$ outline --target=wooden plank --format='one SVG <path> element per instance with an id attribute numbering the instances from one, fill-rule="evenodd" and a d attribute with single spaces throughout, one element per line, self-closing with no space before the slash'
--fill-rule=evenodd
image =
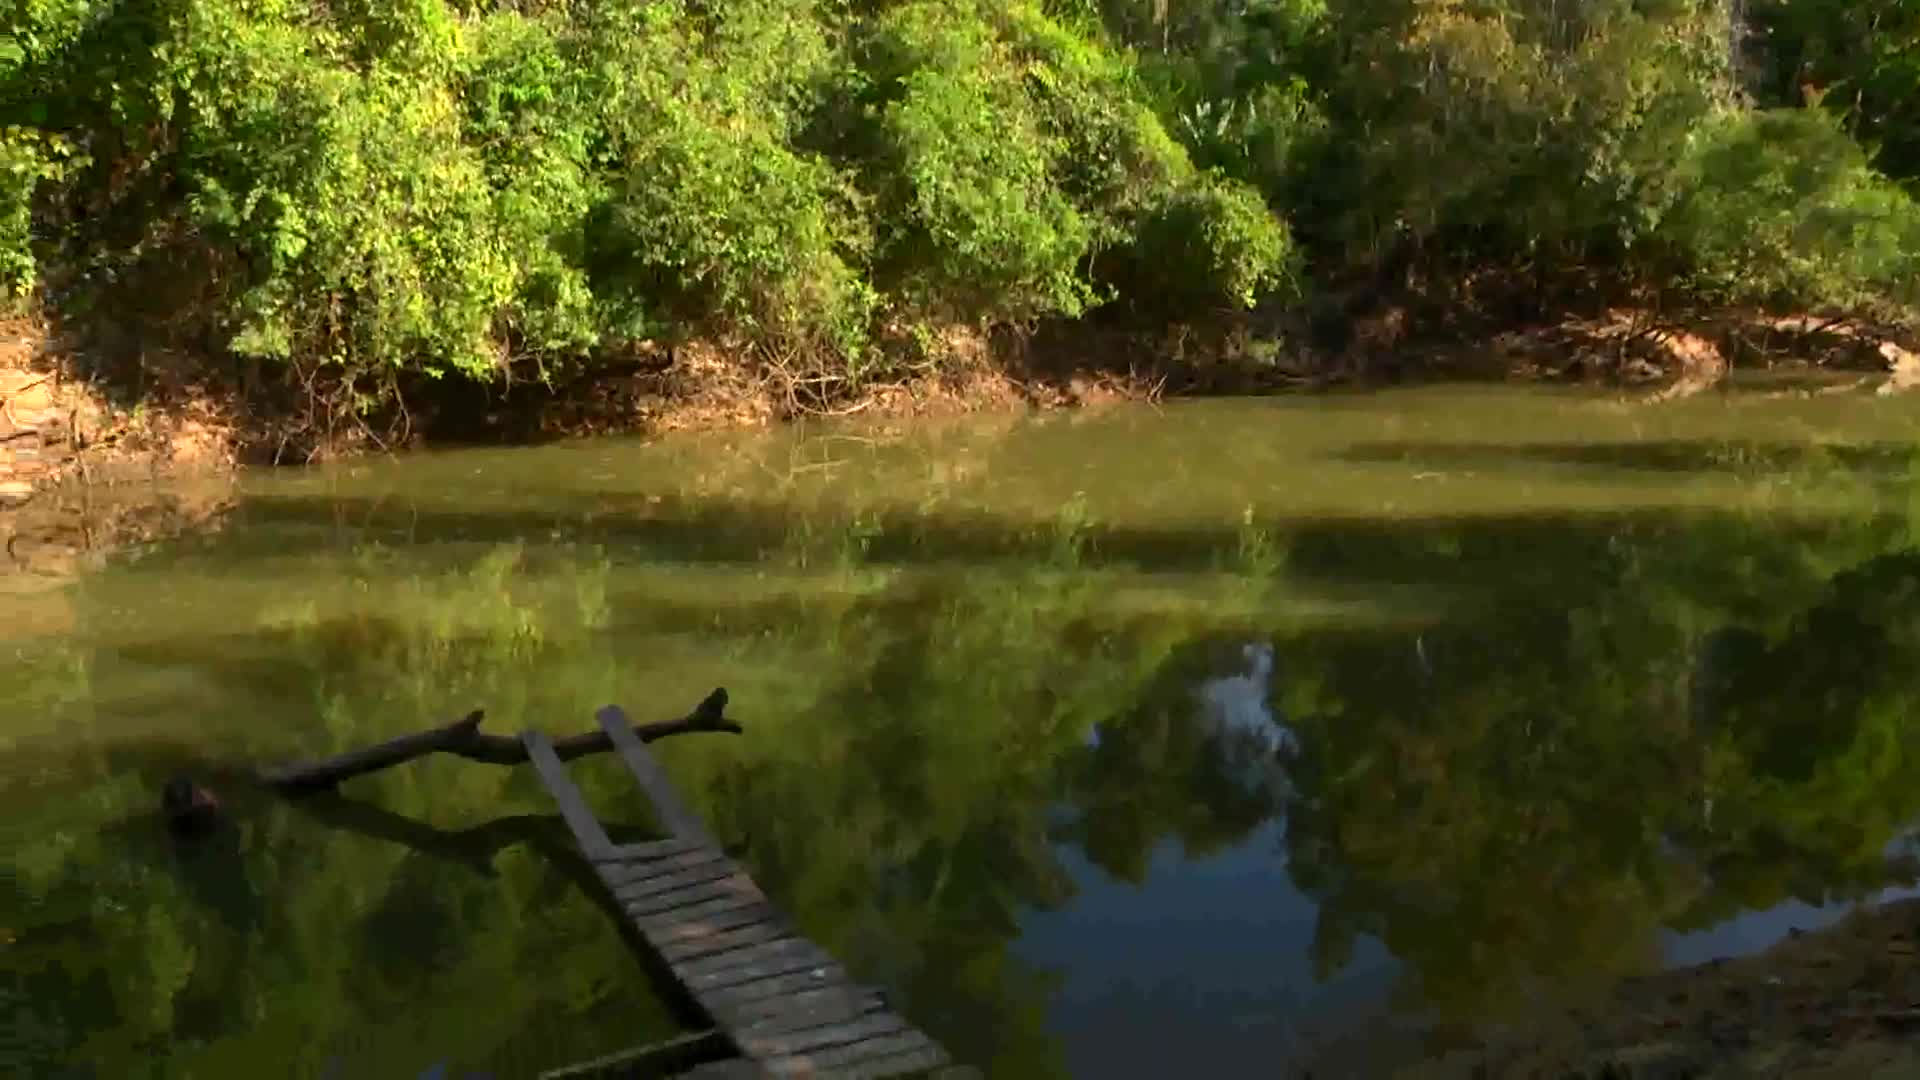
<path id="1" fill-rule="evenodd" d="M 845 1046 L 903 1033 L 920 1034 L 911 1029 L 904 1019 L 896 1014 L 883 1012 L 840 1023 L 798 1030 L 760 1034 L 734 1033 L 736 1043 L 754 1057 L 763 1059 L 794 1056 L 831 1047 Z"/>
<path id="2" fill-rule="evenodd" d="M 656 906 L 651 912 L 631 904 L 626 907 L 626 918 L 654 944 L 660 945 L 681 940 L 690 934 L 703 934 L 756 922 L 788 922 L 775 906 L 754 897 L 725 897 L 712 902 L 716 907 L 703 915 L 682 915 L 682 910 L 708 906 L 697 898 L 685 899 L 684 893 L 646 898 Z M 670 907 L 667 902 L 681 899 L 680 907 Z"/>
<path id="3" fill-rule="evenodd" d="M 815 991 L 851 992 L 860 989 L 857 984 L 838 979 L 825 979 L 815 976 L 810 968 L 781 974 L 771 975 L 707 991 L 699 995 L 702 1006 L 715 1015 L 736 1013 L 741 1010 L 781 1001 Z"/>
<path id="4" fill-rule="evenodd" d="M 559 808 L 564 819 L 582 850 L 591 858 L 613 847 L 603 828 L 554 751 L 551 742 L 542 731 L 528 730 L 521 733 L 521 740 L 540 778 Z"/>
<path id="5" fill-rule="evenodd" d="M 733 879 L 722 879 L 691 884 L 676 891 L 659 893 L 620 900 L 622 909 L 635 926 L 658 927 L 663 934 L 677 922 L 693 920 L 693 915 L 682 917 L 675 913 L 712 903 L 715 907 L 708 914 L 718 914 L 722 908 L 732 909 L 759 904 L 772 908 L 765 899 L 740 888 Z"/>
<path id="6" fill-rule="evenodd" d="M 681 1074 L 678 1080 L 766 1080 L 769 1074 L 758 1064 L 742 1057 L 710 1063 Z"/>
<path id="7" fill-rule="evenodd" d="M 883 997 L 871 988 L 853 983 L 830 982 L 823 985 L 817 982 L 801 984 L 786 992 L 774 995 L 764 994 L 713 998 L 706 1004 L 712 1014 L 725 1017 L 730 1028 L 747 1028 L 787 1012 L 803 1011 L 838 1003 L 858 1006 L 861 1013 L 886 1007 Z"/>
<path id="8" fill-rule="evenodd" d="M 642 865 L 662 859 L 711 849 L 711 845 L 694 839 L 667 838 L 657 840 L 624 844 L 613 844 L 593 859 L 599 865 L 630 863 Z"/>
<path id="9" fill-rule="evenodd" d="M 649 916 L 635 916 L 634 920 L 648 940 L 658 946 L 755 924 L 788 924 L 778 911 L 764 901 L 747 898 L 730 898 L 705 904 L 690 905 L 695 908 L 712 908 L 697 915 L 687 914 L 691 908 L 676 909 Z M 718 908 L 710 907 L 714 904 L 726 905 Z"/>
<path id="10" fill-rule="evenodd" d="M 881 1013 L 862 1017 L 840 1024 L 760 1036 L 748 1036 L 735 1033 L 735 1041 L 748 1056 L 770 1063 L 800 1057 L 817 1059 L 818 1055 L 834 1050 L 901 1036 L 912 1036 L 925 1043 L 925 1036 L 914 1030 L 897 1014 Z M 890 1045 L 871 1052 L 871 1057 L 911 1048 L 903 1044 L 897 1047 Z"/>
<path id="11" fill-rule="evenodd" d="M 845 973 L 834 960 L 816 945 L 803 939 L 774 942 L 738 953 L 700 959 L 676 966 L 677 972 L 690 990 L 696 994 L 769 977 L 797 972 L 816 972 L 817 982 L 845 981 Z"/>
<path id="12" fill-rule="evenodd" d="M 657 931 L 642 927 L 648 939 L 670 963 L 681 965 L 712 954 L 783 938 L 799 938 L 793 927 L 776 910 L 764 908 L 724 912 L 706 919 L 684 922 L 667 931 Z M 710 944 L 726 938 L 731 944 Z"/>
<path id="13" fill-rule="evenodd" d="M 665 876 L 624 883 L 613 890 L 623 903 L 643 913 L 654 913 L 689 904 L 740 896 L 770 903 L 753 881 L 736 864 L 723 863 L 694 867 Z"/>
<path id="14" fill-rule="evenodd" d="M 610 707 L 596 716 L 673 837 L 639 844 L 613 845 L 543 732 L 522 732 L 522 744 L 575 838 L 634 925 L 694 997 L 721 1026 L 717 1031 L 605 1058 L 552 1074 L 560 1078 L 659 1068 L 661 1054 L 698 1054 L 690 1062 L 736 1047 L 775 1073 L 806 1075 L 823 1072 L 878 1076 L 936 1067 L 949 1061 L 943 1050 L 887 1007 L 883 997 L 848 980 L 845 970 L 815 944 L 801 937 L 740 866 L 708 842 L 703 826 L 687 812 L 660 766 L 633 734 L 623 712 Z M 742 1060 L 702 1066 L 698 1071 L 718 1080 L 722 1069 L 754 1068 Z"/>
<path id="15" fill-rule="evenodd" d="M 669 962 L 675 966 L 704 957 L 735 952 L 750 946 L 756 946 L 783 940 L 803 940 L 783 918 L 757 922 L 733 929 L 686 937 L 673 941 L 656 943 L 656 948 Z"/>
<path id="16" fill-rule="evenodd" d="M 853 1080 L 867 1080 L 873 1078 L 895 1077 L 933 1070 L 942 1070 L 941 1075 L 952 1072 L 948 1080 L 985 1080 L 980 1072 L 961 1069 L 943 1070 L 950 1062 L 949 1054 L 936 1044 L 930 1044 L 925 1048 L 871 1058 L 837 1069 L 835 1075 Z"/>
<path id="17" fill-rule="evenodd" d="M 603 859 L 596 863 L 596 870 L 603 875 L 624 881 L 640 880 L 677 870 L 718 861 L 726 861 L 727 857 L 719 848 L 709 845 L 695 845 L 685 850 L 659 854 L 649 858 L 623 859 Z"/>
<path id="18" fill-rule="evenodd" d="M 873 991 L 850 985 L 830 985 L 780 998 L 762 998 L 722 1012 L 715 1017 L 742 1036 L 753 1037 L 796 1031 L 846 1022 L 870 1014 L 888 1011 L 886 1003 Z"/>
<path id="19" fill-rule="evenodd" d="M 704 848 L 650 861 L 621 863 L 603 862 L 595 867 L 601 878 L 614 889 L 631 888 L 647 882 L 670 878 L 674 875 L 690 871 L 705 871 L 717 867 L 721 873 L 736 871 L 739 867 L 715 848 Z"/>
<path id="20" fill-rule="evenodd" d="M 600 875 L 613 891 L 635 897 L 663 891 L 671 891 L 689 884 L 739 873 L 737 865 L 719 856 L 700 858 L 696 852 L 649 864 L 628 864 L 615 868 L 613 864 L 604 864 Z"/>
<path id="21" fill-rule="evenodd" d="M 635 918 L 645 917 L 692 904 L 727 897 L 743 896 L 765 901 L 751 880 L 732 868 L 722 868 L 730 871 L 724 874 L 689 872 L 664 885 L 660 882 L 644 882 L 615 889 L 615 894 L 624 909 Z"/>
<path id="22" fill-rule="evenodd" d="M 644 882 L 635 890 L 614 890 L 614 895 L 620 899 L 620 908 L 634 919 L 642 919 L 694 903 L 731 896 L 746 896 L 765 900 L 746 891 L 754 884 L 736 871 L 720 876 L 704 875 L 689 871 L 677 888 L 655 888 L 652 882 Z"/>
<path id="23" fill-rule="evenodd" d="M 599 876 L 610 892 L 624 900 L 638 900 L 663 894 L 672 894 L 718 881 L 747 880 L 734 865 L 717 860 L 704 863 L 683 864 L 648 875 L 641 874 L 625 877 L 615 874 L 603 873 Z"/>
<path id="24" fill-rule="evenodd" d="M 864 1063 L 878 1063 L 907 1054 L 932 1052 L 940 1048 L 919 1031 L 908 1030 L 900 1032 L 794 1054 L 762 1057 L 762 1065 L 772 1074 L 794 1076 L 821 1075 L 839 1076 L 843 1071 L 857 1068 Z"/>
<path id="25" fill-rule="evenodd" d="M 674 837 L 708 840 L 705 828 L 686 807 L 665 771 L 633 732 L 630 720 L 618 705 L 609 705 L 596 712 L 596 718 L 650 803 L 663 828 Z"/>

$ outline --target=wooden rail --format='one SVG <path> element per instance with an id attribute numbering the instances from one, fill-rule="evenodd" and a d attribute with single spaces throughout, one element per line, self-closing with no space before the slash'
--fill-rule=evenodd
<path id="1" fill-rule="evenodd" d="M 696 1049 L 712 1058 L 716 1039 L 722 1041 L 721 1060 L 709 1060 L 678 1075 L 714 1080 L 724 1077 L 891 1077 L 931 1072 L 956 1073 L 945 1050 L 890 1009 L 878 991 L 857 984 L 828 953 L 804 937 L 761 891 L 742 867 L 715 845 L 618 707 L 608 706 L 595 717 L 645 795 L 668 838 L 640 844 L 614 844 L 570 777 L 552 742 L 540 731 L 523 732 L 520 741 L 580 848 L 633 927 L 713 1024 L 713 1031 L 548 1074 L 552 1078 L 592 1075 L 663 1075 L 669 1057 Z"/>

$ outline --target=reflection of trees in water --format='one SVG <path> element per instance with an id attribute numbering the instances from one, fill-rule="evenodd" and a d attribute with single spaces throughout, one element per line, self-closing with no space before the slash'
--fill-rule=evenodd
<path id="1" fill-rule="evenodd" d="M 1062 838 L 1080 843 L 1116 868 L 1141 865 L 1152 845 L 1171 832 L 1197 851 L 1233 841 L 1272 812 L 1274 800 L 1233 781 L 1235 764 L 1200 719 L 1194 686 L 1207 661 L 1191 643 L 1207 626 L 1206 614 L 1115 630 L 1101 616 L 1107 585 L 1099 576 L 1036 571 L 1001 589 L 946 588 L 880 597 L 839 612 L 817 675 L 778 732 L 749 732 L 740 759 L 720 764 L 713 784 L 716 818 L 749 844 L 750 858 L 770 890 L 793 904 L 809 931 L 859 969 L 881 972 L 902 990 L 908 1011 L 967 1058 L 1001 1076 L 1058 1075 L 1063 1069 L 1044 1017 L 1053 977 L 1021 967 L 1008 951 L 1026 912 L 1065 902 L 1070 887 L 1053 845 Z M 1079 809 L 1063 834 L 1050 836 L 1048 825 L 1063 800 Z M 793 631 L 794 638 L 820 639 L 815 626 Z"/>
<path id="2" fill-rule="evenodd" d="M 1034 575 L 1016 593 L 956 590 L 889 612 L 885 598 L 843 612 L 834 641 L 836 682 L 800 713 L 814 768 L 795 769 L 791 742 L 724 798 L 745 834 L 810 911 L 846 911 L 845 923 L 919 929 L 918 950 L 881 935 L 871 950 L 902 957 L 903 978 L 933 1011 L 957 1017 L 989 998 L 1004 969 L 966 985 L 967 957 L 999 956 L 1024 907 L 1058 902 L 1062 885 L 1039 824 L 1119 878 L 1140 880 L 1155 845 L 1171 838 L 1195 855 L 1232 845 L 1284 810 L 1291 874 L 1323 904 L 1315 957 L 1324 972 L 1340 967 L 1360 933 L 1378 936 L 1409 964 L 1409 992 L 1468 1015 L 1544 982 L 1575 982 L 1655 963 L 1659 932 L 1787 898 L 1859 895 L 1891 880 L 1881 847 L 1920 807 L 1894 722 L 1905 700 L 1910 632 L 1899 620 L 1903 556 L 1874 561 L 1899 531 L 1887 524 L 1766 529 L 1732 517 L 1446 527 L 1292 537 L 1288 564 L 1300 572 L 1474 585 L 1491 600 L 1419 633 L 1375 628 L 1264 631 L 1283 674 L 1266 698 L 1290 734 L 1250 723 L 1244 694 L 1257 680 L 1240 645 L 1260 621 L 1194 612 L 1115 628 L 1103 622 L 1098 572 Z M 1719 629 L 1747 626 L 1770 642 L 1761 658 L 1721 660 L 1731 697 L 1697 673 Z M 963 1046 L 1013 1045 L 1002 1014 L 949 1029 Z M 864 836 L 858 858 L 823 867 L 820 836 Z M 1833 572 L 1851 561 L 1869 581 Z M 1033 1010 L 1044 990 L 1028 977 Z"/>
<path id="3" fill-rule="evenodd" d="M 1910 873 L 1884 856 L 1888 844 L 1920 814 L 1920 778 L 1906 725 L 1920 687 L 1920 625 L 1914 616 L 1920 555 L 1878 556 L 1828 580 L 1817 553 L 1760 533 L 1733 545 L 1713 529 L 1665 534 L 1656 550 L 1614 537 L 1602 557 L 1558 566 L 1567 587 L 1533 603 L 1514 597 L 1492 621 L 1433 629 L 1423 636 L 1425 663 L 1403 641 L 1321 634 L 1285 645 L 1287 666 L 1315 682 L 1322 701 L 1297 719 L 1305 748 L 1288 810 L 1290 867 L 1296 882 L 1322 903 L 1315 958 L 1324 972 L 1343 965 L 1359 933 L 1379 937 L 1410 966 L 1412 990 L 1429 1003 L 1471 1017 L 1541 983 L 1575 983 L 1654 964 L 1658 929 L 1702 926 L 1744 908 L 1864 896 Z M 1742 565 L 1793 574 L 1742 579 L 1725 568 Z M 1508 581 L 1526 581 L 1546 567 L 1510 565 Z"/>
<path id="4" fill-rule="evenodd" d="M 657 604 L 659 578 L 602 564 L 535 564 L 510 548 L 445 574 L 370 556 L 315 572 L 364 590 L 356 603 L 251 613 L 259 625 L 69 657 L 8 678 L 48 710 L 84 709 L 127 662 L 212 672 L 231 712 L 206 735 L 225 757 L 253 760 L 338 748 L 478 704 L 505 726 L 570 724 L 609 699 L 670 712 L 725 678 L 749 730 L 742 740 L 687 740 L 664 750 L 701 811 L 821 942 L 897 989 L 913 1017 L 1000 1076 L 1062 1071 L 1043 1018 L 1053 980 L 1009 956 L 1025 912 L 1069 898 L 1055 845 L 1073 843 L 1112 875 L 1139 881 L 1157 844 L 1174 839 L 1191 855 L 1224 849 L 1284 811 L 1290 873 L 1322 906 L 1315 952 L 1324 972 L 1340 967 L 1359 934 L 1377 935 L 1409 965 L 1411 991 L 1468 1015 L 1517 990 L 1650 963 L 1658 931 L 1787 897 L 1860 893 L 1888 880 L 1879 846 L 1920 808 L 1901 718 L 1909 715 L 1914 565 L 1878 523 L 1801 529 L 1708 518 L 1327 526 L 1274 540 L 1288 573 L 1360 584 L 1423 582 L 1471 589 L 1488 600 L 1419 631 L 1357 624 L 1298 630 L 1231 530 L 1182 550 L 1170 536 L 1134 553 L 1181 552 L 1178 569 L 1213 568 L 1195 602 L 1120 611 L 1101 535 L 1062 554 L 1054 532 L 1033 539 L 1033 559 L 979 576 L 876 573 L 856 545 L 816 536 L 829 568 L 758 594 L 742 574 L 680 585 L 727 602 Z M 0 787 L 19 837 L 20 896 L 1 895 L 0 1004 L 32 1001 L 17 1052 L 33 1062 L 89 1061 L 119 1076 L 283 1062 L 290 1045 L 361 1060 L 426 1061 L 452 1047 L 533 1067 L 598 1049 L 542 1043 L 556 1029 L 627 1045 L 670 1023 L 596 910 L 544 856 L 519 848 L 494 857 L 499 881 L 472 871 L 501 845 L 378 824 L 337 833 L 270 801 L 248 809 L 233 847 L 194 870 L 174 865 L 158 836 L 103 827 L 141 815 L 182 749 L 119 742 L 97 743 L 40 772 L 73 778 L 64 789 Z M 359 782 L 354 797 L 446 831 L 549 810 L 537 789 L 505 771 L 435 761 Z M 581 770 L 586 787 L 612 807 L 617 777 Z M 318 715 L 299 733 L 247 717 Z"/>
<path id="5" fill-rule="evenodd" d="M 113 698 L 112 681 L 131 663 L 207 671 L 209 691 L 187 704 L 221 706 L 200 720 L 205 746 L 107 733 L 109 717 L 15 749 L 0 785 L 0 799 L 19 889 L 0 890 L 0 995 L 29 1002 L 31 1039 L 0 1042 L 0 1072 L 53 1076 L 68 1068 L 99 1076 L 230 1075 L 411 1075 L 447 1057 L 521 1074 L 674 1030 L 599 909 L 580 901 L 555 863 L 517 851 L 499 857 L 492 880 L 453 860 L 320 827 L 301 809 L 251 792 L 237 775 L 216 775 L 233 822 L 196 845 L 176 845 L 153 812 L 162 780 L 180 766 L 208 770 L 210 761 L 260 760 L 357 741 L 380 725 L 405 726 L 448 699 L 505 702 L 536 714 L 573 691 L 532 678 L 556 651 L 575 655 L 582 683 L 613 657 L 590 647 L 578 615 L 544 620 L 511 581 L 516 561 L 508 555 L 432 582 L 416 580 L 405 603 L 368 612 L 249 613 L 270 626 L 229 625 L 230 633 L 95 651 L 66 701 Z M 481 822 L 538 804 L 502 771 L 433 765 L 354 782 L 352 795 L 420 820 Z M 112 717 L 113 730 L 181 730 L 180 716 Z M 387 582 L 383 599 L 404 598 L 408 585 Z"/>
<path id="6" fill-rule="evenodd" d="M 1271 646 L 1259 643 L 1236 649 L 1226 645 L 1187 647 L 1161 670 L 1144 695 L 1101 721 L 1097 740 L 1069 760 L 1065 796 L 1074 812 L 1056 836 L 1081 847 L 1092 862 L 1114 876 L 1130 882 L 1143 881 L 1156 843 L 1177 839 L 1189 856 L 1204 856 L 1237 843 L 1280 810 L 1283 792 L 1280 754 L 1290 746 L 1288 733 L 1272 722 L 1266 708 L 1271 670 Z"/>
<path id="7" fill-rule="evenodd" d="M 1700 855 L 1716 883 L 1723 904 L 1693 914 L 1697 921 L 1741 900 L 1785 895 L 1816 902 L 1830 894 L 1860 894 L 1888 884 L 1885 854 L 1888 843 L 1920 816 L 1920 791 L 1915 788 L 1920 759 L 1912 724 L 1920 699 L 1920 552 L 1902 552 L 1873 559 L 1834 578 L 1823 596 L 1768 637 L 1739 635 L 1723 648 L 1720 673 L 1703 696 L 1716 743 L 1724 755 L 1746 767 L 1714 792 L 1713 817 L 1695 819 L 1676 838 Z M 1904 864 L 1894 864 L 1895 873 L 1912 874 Z"/>
<path id="8" fill-rule="evenodd" d="M 390 575 L 387 560 L 369 554 L 344 571 L 350 595 L 379 599 L 252 612 L 261 625 L 119 645 L 78 666 L 75 685 L 36 689 L 43 699 L 84 701 L 132 664 L 206 671 L 195 705 L 220 704 L 198 746 L 120 739 L 49 753 L 40 773 L 72 779 L 62 789 L 14 792 L 42 825 L 20 854 L 36 870 L 19 897 L 0 897 L 0 922 L 19 939 L 0 961 L 0 988 L 44 1005 L 39 1048 L 0 1049 L 0 1063 L 30 1068 L 82 1061 L 110 1075 L 175 1074 L 229 1064 L 292 1074 L 336 1059 L 351 1071 L 444 1059 L 530 1069 L 636 1042 L 667 1022 L 604 918 L 541 853 L 461 839 L 504 816 L 549 812 L 538 790 L 508 771 L 437 760 L 355 781 L 348 796 L 418 823 L 335 807 L 322 814 L 264 799 L 238 807 L 239 829 L 178 864 L 149 808 L 164 776 L 193 760 L 253 761 L 339 749 L 475 703 L 503 725 L 563 725 L 609 699 L 643 707 L 621 658 L 686 640 L 680 611 L 655 638 L 643 610 L 610 611 L 605 569 L 528 575 L 528 562 L 507 548 L 452 573 Z M 1123 716 L 1157 694 L 1165 657 L 1193 633 L 1188 627 L 1106 636 L 1089 619 L 1101 590 L 1078 576 L 1041 570 L 1006 594 L 881 587 L 852 572 L 858 588 L 781 599 L 770 608 L 717 609 L 705 628 L 728 669 L 792 673 L 747 690 L 749 735 L 666 748 L 698 804 L 809 931 L 867 975 L 896 985 L 909 1007 L 964 1051 L 1018 1075 L 1058 1074 L 1057 1047 L 1042 1025 L 1050 979 L 1019 967 L 1007 952 L 1024 911 L 1066 896 L 1045 823 L 1065 766 L 1092 726 L 1107 721 L 1123 743 L 1145 724 Z M 627 789 L 583 766 L 582 784 L 609 804 Z M 293 712 L 317 716 L 318 726 L 259 722 Z M 1177 792 L 1186 778 L 1156 773 L 1158 789 Z M 1096 767 L 1087 773 L 1100 786 L 1126 777 Z M 89 775 L 111 780 L 90 790 L 71 783 Z M 474 873 L 493 854 L 496 878 Z M 299 690 L 297 709 L 274 696 Z"/>

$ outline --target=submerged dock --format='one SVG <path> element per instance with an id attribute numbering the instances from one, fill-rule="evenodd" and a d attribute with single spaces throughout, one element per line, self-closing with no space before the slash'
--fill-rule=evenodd
<path id="1" fill-rule="evenodd" d="M 644 957 L 677 1000 L 691 1005 L 708 1025 L 685 1036 L 548 1072 L 542 1080 L 678 1076 L 696 1080 L 741 1080 L 752 1077 L 973 1077 L 978 1071 L 953 1065 L 946 1050 L 891 1009 L 880 990 L 858 984 L 832 956 L 804 936 L 764 894 L 742 866 L 723 852 L 684 803 L 644 740 L 685 733 L 742 730 L 722 715 L 727 695 L 718 689 L 686 718 L 636 728 L 616 705 L 595 714 L 601 731 L 555 740 L 530 729 L 515 738 L 482 734 L 478 710 L 459 721 L 317 762 L 303 762 L 264 771 L 259 780 L 284 793 L 334 789 L 340 781 L 440 751 L 496 765 L 532 764 L 582 854 L 631 931 L 651 955 Z M 645 796 L 666 839 L 616 845 L 566 771 L 565 760 L 610 750 L 617 752 Z"/>
<path id="2" fill-rule="evenodd" d="M 545 735 L 533 730 L 521 735 L 528 757 L 555 801 L 577 844 L 635 929 L 737 1054 L 682 1074 L 700 1077 L 894 1077 L 944 1070 L 952 1061 L 941 1047 L 890 1009 L 877 991 L 856 984 L 832 956 L 804 937 L 761 891 L 739 864 L 722 852 L 687 808 L 620 708 L 610 705 L 595 716 L 650 804 L 669 839 L 625 845 L 612 843 Z M 613 1059 L 585 1066 L 601 1073 L 619 1063 Z M 578 1075 L 571 1069 L 550 1076 Z"/>

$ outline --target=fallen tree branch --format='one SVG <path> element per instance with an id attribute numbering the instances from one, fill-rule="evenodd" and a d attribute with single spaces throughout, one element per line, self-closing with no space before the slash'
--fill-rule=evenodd
<path id="1" fill-rule="evenodd" d="M 537 846 L 555 830 L 556 822 L 548 815 L 512 815 L 462 830 L 448 830 L 334 793 L 314 791 L 293 802 L 300 813 L 309 815 L 319 824 L 406 847 L 410 850 L 456 863 L 486 877 L 498 877 L 492 861 L 497 852 L 525 843 Z"/>
<path id="2" fill-rule="evenodd" d="M 384 769 L 436 752 L 447 753 L 488 764 L 513 765 L 527 762 L 527 751 L 518 736 L 489 735 L 478 732 L 484 712 L 477 709 L 458 721 L 318 761 L 298 762 L 262 770 L 257 777 L 263 785 L 287 793 L 332 789 L 345 779 Z M 723 688 L 717 688 L 683 719 L 637 725 L 632 729 L 643 742 L 675 735 L 705 732 L 743 733 L 741 726 L 723 716 L 728 696 Z M 554 753 L 563 761 L 613 749 L 611 738 L 605 730 L 553 740 Z"/>

